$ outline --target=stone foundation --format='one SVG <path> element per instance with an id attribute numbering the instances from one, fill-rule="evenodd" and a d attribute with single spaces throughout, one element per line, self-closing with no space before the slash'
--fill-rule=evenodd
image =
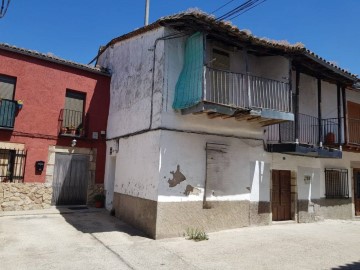
<path id="1" fill-rule="evenodd" d="M 0 183 L 0 211 L 30 210 L 41 209 L 49 208 L 51 206 L 52 194 L 52 187 L 50 184 L 42 183 Z"/>
<path id="2" fill-rule="evenodd" d="M 205 210 L 203 207 L 203 201 L 198 202 L 164 202 L 158 203 L 158 211 L 156 231 L 156 239 L 161 238 L 182 236 L 187 229 L 202 229 L 207 232 L 219 231 L 220 230 L 250 226 L 250 217 L 249 213 L 250 201 L 215 201 L 207 202 Z"/>
<path id="3" fill-rule="evenodd" d="M 140 230 L 146 233 L 150 238 L 156 238 L 156 224 L 157 206 L 157 202 L 127 195 L 114 192 L 113 203 L 113 207 L 115 210 L 115 215 L 122 220 Z"/>
<path id="4" fill-rule="evenodd" d="M 156 239 L 171 237 L 183 236 L 183 233 L 188 229 L 194 228 L 202 229 L 208 232 L 244 227 L 252 225 L 267 225 L 271 223 L 270 214 L 270 202 L 230 201 L 208 201 L 204 209 L 202 201 L 192 202 L 158 202 L 118 193 L 114 193 L 113 206 L 115 210 L 115 215 L 122 220 L 146 233 L 150 237 Z"/>
<path id="5" fill-rule="evenodd" d="M 322 199 L 317 199 L 310 202 L 307 200 L 299 200 L 298 204 L 299 214 L 299 222 L 301 223 L 314 222 L 325 219 L 352 219 L 353 215 L 352 210 L 352 202 L 351 198 L 347 199 L 332 199 L 320 198 Z"/>

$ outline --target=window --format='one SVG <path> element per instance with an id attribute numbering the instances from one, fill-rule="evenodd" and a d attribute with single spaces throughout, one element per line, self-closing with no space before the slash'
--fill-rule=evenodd
<path id="1" fill-rule="evenodd" d="M 23 182 L 24 173 L 24 169 L 26 154 L 25 150 L 0 149 L 0 182 Z"/>
<path id="2" fill-rule="evenodd" d="M 13 129 L 14 125 L 16 109 L 17 107 L 17 103 L 13 100 L 14 96 L 15 87 L 16 79 L 14 78 L 9 77 L 1 75 L 0 76 L 0 128 L 11 129 Z"/>
<path id="3" fill-rule="evenodd" d="M 217 69 L 226 70 L 230 70 L 230 57 L 229 53 L 226 52 L 221 50 L 215 49 L 213 49 L 212 54 L 213 59 L 212 64 L 213 68 Z"/>
<path id="4" fill-rule="evenodd" d="M 348 174 L 348 169 L 325 169 L 325 182 L 326 198 L 349 198 Z"/>
<path id="5" fill-rule="evenodd" d="M 14 78 L 1 75 L 0 76 L 0 99 L 2 99 L 13 100 L 14 96 L 14 92 L 15 88 L 16 79 Z"/>
<path id="6" fill-rule="evenodd" d="M 61 134 L 69 134 L 73 135 L 82 136 L 84 131 L 84 120 L 83 122 L 84 114 L 84 107 L 86 94 L 69 90 L 68 90 L 66 91 L 65 104 L 64 108 L 62 111 L 62 116 L 61 121 L 62 119 L 61 127 L 62 129 Z"/>

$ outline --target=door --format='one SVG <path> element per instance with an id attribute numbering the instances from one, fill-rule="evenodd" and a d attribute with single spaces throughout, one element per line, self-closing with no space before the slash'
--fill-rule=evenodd
<path id="1" fill-rule="evenodd" d="M 86 204 L 87 198 L 87 191 L 89 171 L 89 156 L 83 155 L 56 154 L 55 159 L 55 164 L 53 186 L 53 203 L 57 205 L 67 205 Z"/>
<path id="2" fill-rule="evenodd" d="M 286 170 L 273 170 L 272 173 L 272 215 L 273 221 L 291 220 L 291 172 Z"/>
<path id="3" fill-rule="evenodd" d="M 347 101 L 348 119 L 348 142 L 350 143 L 359 144 L 360 142 L 360 104 L 359 104 Z"/>
<path id="4" fill-rule="evenodd" d="M 360 169 L 355 169 L 353 170 L 354 188 L 354 198 L 355 210 L 355 214 L 356 216 L 360 216 Z"/>

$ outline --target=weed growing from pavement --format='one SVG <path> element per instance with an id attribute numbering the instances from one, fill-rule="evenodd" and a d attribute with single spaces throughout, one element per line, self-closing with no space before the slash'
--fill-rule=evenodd
<path id="1" fill-rule="evenodd" d="M 209 239 L 208 236 L 204 230 L 199 229 L 195 228 L 188 228 L 184 234 L 185 235 L 187 240 L 193 240 L 197 242 L 198 241 L 208 240 Z"/>

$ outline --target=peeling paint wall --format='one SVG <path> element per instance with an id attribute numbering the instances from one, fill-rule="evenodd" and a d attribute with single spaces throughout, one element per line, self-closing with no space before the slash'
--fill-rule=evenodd
<path id="1" fill-rule="evenodd" d="M 160 160 L 161 167 L 160 172 L 159 192 L 158 201 L 164 202 L 197 201 L 203 201 L 206 175 L 207 171 L 206 162 L 206 142 L 219 143 L 228 145 L 223 157 L 227 161 L 218 165 L 219 177 L 218 181 L 213 181 L 209 187 L 210 193 L 208 199 L 212 201 L 245 200 L 253 200 L 270 201 L 269 188 L 269 167 L 270 169 L 269 161 L 263 149 L 262 141 L 247 140 L 243 140 L 232 138 L 226 138 L 219 136 L 201 135 L 168 131 L 162 131 L 160 143 L 161 147 Z M 174 170 L 180 164 L 180 170 L 186 179 L 175 186 L 170 187 L 168 182 L 169 172 Z M 185 192 L 192 188 L 196 189 L 196 192 Z"/>
<path id="2" fill-rule="evenodd" d="M 164 35 L 164 28 L 159 28 L 133 38 L 117 43 L 113 46 L 109 47 L 100 57 L 98 63 L 103 66 L 109 69 L 112 75 L 111 79 L 110 104 L 107 132 L 107 137 L 112 138 L 146 129 L 150 127 L 151 102 L 153 79 L 153 71 L 154 49 L 155 41 Z M 154 84 L 153 115 L 153 127 L 158 126 L 160 121 L 161 95 L 163 86 L 164 54 L 163 41 L 159 41 L 156 47 Z"/>

